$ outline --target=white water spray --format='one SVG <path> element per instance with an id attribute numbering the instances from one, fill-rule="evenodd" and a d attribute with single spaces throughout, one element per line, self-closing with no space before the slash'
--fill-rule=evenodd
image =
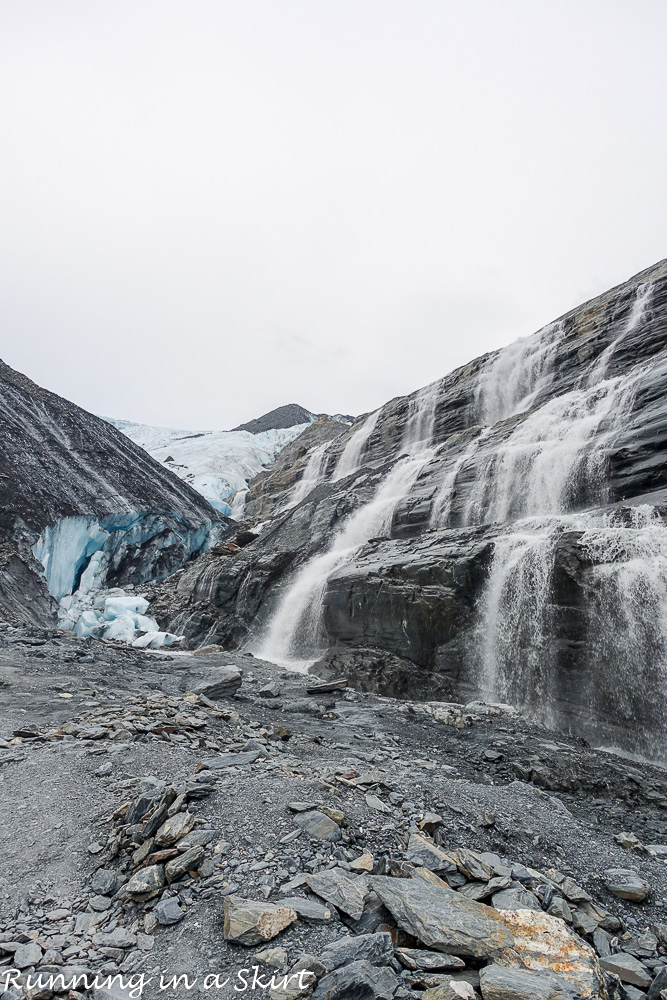
<path id="1" fill-rule="evenodd" d="M 350 437 L 340 457 L 332 478 L 333 483 L 357 471 L 361 466 L 368 443 L 375 429 L 381 410 L 379 409 L 369 415 L 359 428 Z"/>
<path id="2" fill-rule="evenodd" d="M 323 633 L 323 604 L 328 582 L 335 572 L 354 561 L 356 554 L 372 538 L 388 536 L 396 507 L 410 491 L 422 470 L 435 453 L 431 445 L 433 436 L 438 385 L 434 383 L 420 392 L 410 401 L 410 409 L 400 447 L 401 458 L 379 485 L 371 500 L 352 514 L 335 536 L 327 551 L 309 560 L 296 574 L 270 620 L 260 647 L 253 651 L 261 658 L 286 665 L 295 670 L 305 670 L 326 649 L 326 638 Z"/>
<path id="3" fill-rule="evenodd" d="M 298 504 L 309 495 L 322 480 L 326 467 L 326 456 L 329 443 L 328 441 L 314 448 L 310 454 L 301 478 L 296 484 L 284 510 L 290 509 Z"/>

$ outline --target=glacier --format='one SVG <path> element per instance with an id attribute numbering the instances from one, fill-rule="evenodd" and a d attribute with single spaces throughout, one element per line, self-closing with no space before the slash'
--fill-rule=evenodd
<path id="1" fill-rule="evenodd" d="M 82 515 L 63 518 L 43 530 L 32 547 L 33 554 L 42 565 L 49 593 L 58 602 L 58 626 L 73 631 L 81 638 L 105 638 L 154 649 L 180 641 L 182 637 L 160 630 L 157 621 L 146 614 L 150 604 L 146 598 L 133 592 L 136 585 L 165 576 L 174 568 L 171 564 L 175 552 L 178 556 L 178 565 L 206 551 L 216 536 L 216 526 L 213 522 L 193 527 L 173 516 L 169 523 L 160 515 L 136 513 L 100 518 Z M 108 577 L 124 582 L 124 586 L 107 588 Z"/>
<path id="2" fill-rule="evenodd" d="M 227 516 L 241 516 L 243 508 L 243 494 L 250 480 L 274 461 L 280 451 L 303 432 L 310 424 L 302 423 L 286 428 L 275 428 L 257 433 L 246 431 L 200 431 L 169 429 L 105 417 L 105 419 L 196 490 L 217 510 Z"/>

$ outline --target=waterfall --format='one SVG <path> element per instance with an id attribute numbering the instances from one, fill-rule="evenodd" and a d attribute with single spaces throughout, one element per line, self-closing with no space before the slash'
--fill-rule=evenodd
<path id="1" fill-rule="evenodd" d="M 520 523 L 512 534 L 501 536 L 495 543 L 491 570 L 480 604 L 476 639 L 480 653 L 480 669 L 479 684 L 482 694 L 488 701 L 502 701 L 526 708 L 545 725 L 553 724 L 552 710 L 553 700 L 552 638 L 553 624 L 550 600 L 552 591 L 553 557 L 560 526 L 556 521 L 531 520 Z"/>
<path id="2" fill-rule="evenodd" d="M 474 406 L 479 422 L 488 426 L 531 408 L 541 393 L 550 384 L 558 345 L 564 333 L 564 327 L 560 321 L 549 325 L 531 337 L 519 339 L 493 356 L 478 378 Z"/>
<path id="3" fill-rule="evenodd" d="M 511 533 L 497 538 L 488 580 L 479 602 L 475 639 L 478 646 L 478 682 L 484 697 L 493 701 L 507 701 L 526 709 L 544 724 L 554 726 L 558 693 L 554 688 L 559 627 L 554 617 L 553 590 L 557 547 L 565 532 L 577 539 L 580 553 L 590 564 L 584 578 L 591 609 L 587 627 L 586 672 L 580 695 L 582 713 L 595 719 L 623 720 L 641 747 L 656 757 L 667 753 L 667 719 L 663 708 L 667 700 L 667 527 L 651 505 L 642 505 L 605 514 L 595 511 L 518 522 Z"/>
<path id="4" fill-rule="evenodd" d="M 375 429 L 381 410 L 379 409 L 369 415 L 358 429 L 349 438 L 340 457 L 331 481 L 335 482 L 348 476 L 357 471 L 361 466 L 368 442 Z"/>
<path id="5" fill-rule="evenodd" d="M 286 510 L 298 505 L 322 481 L 326 463 L 326 454 L 329 442 L 326 442 L 312 449 L 301 478 L 296 484 L 285 508 Z"/>
<path id="6" fill-rule="evenodd" d="M 573 390 L 555 397 L 532 411 L 509 432 L 502 426 L 493 432 L 500 439 L 478 470 L 465 508 L 464 523 L 473 524 L 513 520 L 520 517 L 562 513 L 584 503 L 600 502 L 603 498 L 607 449 L 618 431 L 618 423 L 629 409 L 641 371 L 608 380 L 590 388 Z"/>
<path id="7" fill-rule="evenodd" d="M 626 322 L 620 334 L 605 348 L 592 368 L 587 380 L 588 386 L 594 386 L 604 379 L 609 363 L 621 341 L 630 333 L 639 326 L 647 311 L 653 289 L 653 282 L 638 284 L 634 299 Z"/>
<path id="8" fill-rule="evenodd" d="M 656 362 L 648 361 L 622 376 L 606 378 L 607 364 L 622 340 L 638 328 L 648 308 L 652 285 L 639 286 L 620 335 L 610 344 L 577 387 L 535 406 L 551 365 L 552 336 L 538 337 L 535 349 L 506 349 L 481 376 L 476 402 L 479 413 L 501 422 L 487 430 L 487 455 L 478 463 L 464 513 L 464 524 L 506 524 L 506 532 L 497 536 L 486 584 L 478 600 L 474 633 L 478 683 L 484 698 L 515 703 L 547 725 L 555 725 L 560 691 L 555 690 L 558 656 L 568 651 L 569 629 L 578 613 L 585 636 L 585 651 L 577 677 L 579 712 L 597 720 L 624 720 L 653 755 L 666 753 L 667 729 L 663 710 L 667 694 L 667 528 L 653 506 L 622 508 L 605 515 L 595 507 L 608 501 L 608 455 L 632 409 L 638 385 Z M 566 617 L 556 618 L 555 577 L 559 550 L 568 558 L 570 544 L 581 561 L 573 593 L 583 586 L 582 607 L 568 609 Z M 464 452 L 442 484 L 445 491 L 478 449 L 481 435 Z M 523 414 L 510 424 L 502 422 L 514 414 Z M 649 744 L 660 733 L 661 748 Z M 510 358 L 518 371 L 510 378 Z M 502 373 L 509 379 L 502 388 Z"/>
<path id="9" fill-rule="evenodd" d="M 582 545 L 594 563 L 591 573 L 591 592 L 593 611 L 590 648 L 592 677 L 588 695 L 598 715 L 610 714 L 620 719 L 642 739 L 644 748 L 654 755 L 667 753 L 667 718 L 664 710 L 667 699 L 667 527 L 651 505 L 641 505 L 620 513 L 592 518 L 581 539 Z"/>
<path id="10" fill-rule="evenodd" d="M 422 470 L 434 455 L 433 442 L 438 383 L 432 383 L 412 398 L 399 450 L 400 458 L 380 483 L 370 500 L 350 515 L 333 539 L 327 551 L 312 558 L 297 571 L 268 623 L 259 648 L 251 650 L 259 657 L 288 666 L 293 669 L 304 670 L 327 648 L 323 627 L 323 604 L 328 582 L 335 572 L 352 562 L 359 551 L 371 538 L 384 537 L 390 533 L 394 512 L 398 504 L 410 491 Z"/>

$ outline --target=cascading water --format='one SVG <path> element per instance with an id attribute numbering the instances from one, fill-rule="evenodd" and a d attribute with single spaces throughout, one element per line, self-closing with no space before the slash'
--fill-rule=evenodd
<path id="1" fill-rule="evenodd" d="M 290 509 L 298 504 L 309 495 L 312 491 L 322 480 L 326 465 L 326 455 L 329 442 L 325 442 L 313 449 L 309 456 L 302 476 L 295 486 L 285 509 Z"/>
<path id="2" fill-rule="evenodd" d="M 354 512 L 334 537 L 327 551 L 309 560 L 296 574 L 269 621 L 260 647 L 252 651 L 262 658 L 286 665 L 295 670 L 305 670 L 325 649 L 323 630 L 323 604 L 329 579 L 340 568 L 351 563 L 360 549 L 371 539 L 389 535 L 396 506 L 410 491 L 422 470 L 434 455 L 432 446 L 437 398 L 438 383 L 434 383 L 413 397 L 399 449 L 400 459 L 381 482 L 369 502 Z"/>
<path id="3" fill-rule="evenodd" d="M 480 374 L 475 395 L 475 409 L 480 423 L 490 426 L 513 415 L 529 409 L 535 402 L 544 388 L 548 386 L 551 379 L 558 345 L 564 333 L 563 323 L 557 322 L 546 327 L 533 336 L 518 340 L 499 352 Z"/>
<path id="4" fill-rule="evenodd" d="M 479 465 L 464 514 L 464 523 L 509 525 L 496 539 L 487 581 L 478 603 L 474 632 L 479 685 L 486 699 L 510 701 L 523 707 L 546 724 L 554 724 L 559 692 L 555 690 L 557 641 L 568 645 L 567 623 L 555 621 L 554 579 L 560 546 L 577 539 L 581 555 L 590 559 L 586 601 L 593 609 L 587 619 L 586 680 L 579 695 L 580 711 L 592 718 L 626 718 L 641 743 L 642 732 L 663 732 L 661 754 L 665 754 L 667 730 L 660 709 L 667 697 L 667 529 L 653 507 L 636 508 L 604 516 L 595 506 L 608 501 L 607 457 L 631 410 L 638 386 L 653 364 L 649 362 L 613 379 L 588 378 L 586 384 L 539 405 L 513 426 L 491 427 L 487 457 Z M 482 413 L 522 412 L 527 396 L 513 403 L 522 390 L 508 392 L 500 408 L 495 381 L 487 376 L 477 399 Z M 615 350 L 619 342 L 637 327 L 646 309 L 651 289 L 641 285 L 622 334 L 610 346 Z M 569 610 L 570 622 L 581 612 L 575 608 Z M 519 373 L 514 381 L 521 386 L 525 378 Z M 491 390 L 491 404 L 483 396 Z M 463 454 L 464 463 L 475 455 Z M 494 370 L 505 368 L 496 360 Z"/>
<path id="5" fill-rule="evenodd" d="M 667 699 L 667 527 L 654 508 L 648 504 L 610 515 L 592 517 L 581 538 L 582 547 L 593 563 L 590 573 L 590 590 L 593 609 L 590 647 L 591 681 L 586 695 L 596 714 L 624 720 L 627 728 L 644 737 L 643 748 L 654 755 L 665 756 L 667 749 L 667 717 L 664 709 Z"/>
<path id="6" fill-rule="evenodd" d="M 617 433 L 619 420 L 628 409 L 639 375 L 632 373 L 586 389 L 576 389 L 550 400 L 530 413 L 507 434 L 506 428 L 500 427 L 493 433 L 499 440 L 479 469 L 464 514 L 464 524 L 474 524 L 513 520 L 519 517 L 562 513 L 579 504 L 597 502 L 602 499 L 606 449 Z"/>
<path id="7" fill-rule="evenodd" d="M 638 284 L 627 321 L 619 335 L 603 351 L 588 375 L 587 382 L 588 386 L 594 386 L 604 379 L 610 362 L 618 346 L 626 336 L 639 326 L 647 312 L 654 285 L 650 282 Z"/>
<path id="8" fill-rule="evenodd" d="M 375 429 L 381 411 L 378 409 L 370 414 L 363 423 L 354 433 L 347 442 L 332 477 L 332 481 L 335 482 L 352 474 L 361 466 L 368 443 Z"/>
<path id="9" fill-rule="evenodd" d="M 501 536 L 495 543 L 492 567 L 481 605 L 477 633 L 480 663 L 479 687 L 484 698 L 528 707 L 546 725 L 552 725 L 553 685 L 552 654 L 550 639 L 553 627 L 551 598 L 554 547 L 558 536 L 558 526 L 552 521 L 529 520 L 521 523 L 513 534 Z"/>

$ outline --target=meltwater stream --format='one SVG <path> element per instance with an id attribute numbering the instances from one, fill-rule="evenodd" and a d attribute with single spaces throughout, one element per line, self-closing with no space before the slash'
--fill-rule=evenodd
<path id="1" fill-rule="evenodd" d="M 327 582 L 337 570 L 353 561 L 357 553 L 370 539 L 389 535 L 396 506 L 409 492 L 422 470 L 435 454 L 432 445 L 438 384 L 434 383 L 419 392 L 412 400 L 396 463 L 381 482 L 370 501 L 351 514 L 334 537 L 327 551 L 312 558 L 296 573 L 267 625 L 259 648 L 251 650 L 259 657 L 304 671 L 327 648 L 322 622 Z M 365 434 L 370 420 L 374 428 L 378 416 L 374 413 L 361 428 L 363 436 L 360 448 L 355 447 L 350 465 L 359 461 L 371 431 Z"/>

